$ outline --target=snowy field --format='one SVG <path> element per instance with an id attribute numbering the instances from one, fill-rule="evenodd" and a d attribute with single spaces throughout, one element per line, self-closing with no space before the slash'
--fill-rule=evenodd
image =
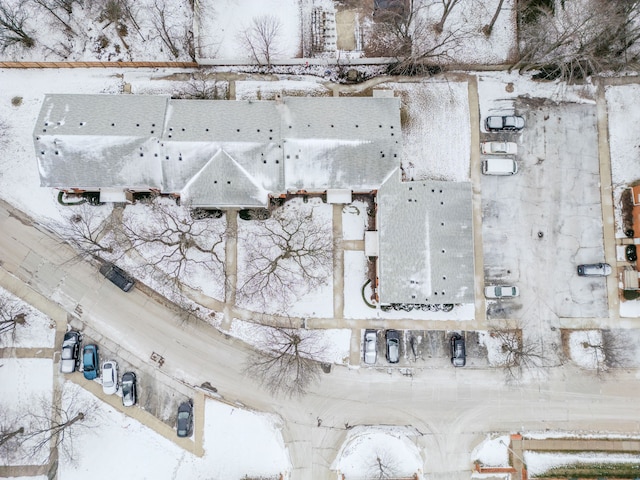
<path id="1" fill-rule="evenodd" d="M 102 402 L 97 402 L 97 416 L 101 419 L 99 428 L 82 430 L 74 441 L 83 448 L 76 448 L 74 462 L 61 462 L 59 476 L 65 480 L 129 478 L 215 478 L 240 479 L 246 476 L 262 476 L 270 478 L 289 472 L 291 467 L 277 418 L 231 407 L 225 404 L 208 399 L 205 404 L 204 445 L 205 455 L 200 458 L 179 447 L 173 442 L 159 435 L 133 418 L 124 415 Z M 109 457 L 118 460 L 110 463 L 107 470 L 104 466 L 104 446 L 109 445 Z M 88 392 L 81 390 L 80 401 L 91 401 L 94 397 Z M 73 384 L 66 382 L 64 388 L 74 388 Z"/>
<path id="2" fill-rule="evenodd" d="M 24 323 L 17 323 L 16 327 L 14 332 L 0 335 L 0 348 L 8 344 L 16 348 L 49 348 L 53 347 L 55 335 L 55 322 L 38 310 L 27 304 L 4 289 L 0 287 L 0 297 L 2 302 L 2 306 L 5 312 L 12 312 L 16 314 L 25 313 Z"/>

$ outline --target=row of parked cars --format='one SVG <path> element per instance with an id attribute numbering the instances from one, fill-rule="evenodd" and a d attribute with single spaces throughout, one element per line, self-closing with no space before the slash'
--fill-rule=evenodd
<path id="1" fill-rule="evenodd" d="M 61 354 L 60 369 L 61 373 L 70 374 L 81 368 L 84 376 L 87 380 L 93 380 L 101 376 L 103 392 L 108 395 L 116 394 L 120 389 L 122 397 L 123 406 L 129 407 L 137 404 L 137 378 L 135 373 L 130 371 L 124 373 L 120 380 L 117 362 L 112 360 L 104 361 L 100 369 L 98 345 L 92 344 L 85 345 L 81 351 L 82 335 L 79 331 L 70 330 L 64 334 Z M 182 437 L 188 437 L 192 435 L 193 429 L 193 401 L 189 400 L 179 404 L 177 418 L 177 436 Z"/>
<path id="2" fill-rule="evenodd" d="M 481 143 L 481 153 L 484 155 L 499 155 L 499 157 L 489 157 L 484 159 L 481 163 L 481 169 L 483 174 L 488 175 L 512 175 L 518 172 L 518 165 L 514 157 L 505 157 L 511 155 L 515 156 L 517 153 L 517 144 L 513 142 L 497 141 L 489 141 Z M 525 127 L 524 117 L 513 115 L 507 116 L 490 116 L 485 119 L 485 127 L 488 132 L 516 132 L 521 130 Z"/>
<path id="3" fill-rule="evenodd" d="M 93 380 L 99 377 L 101 371 L 103 392 L 108 395 L 114 394 L 121 388 L 123 406 L 127 407 L 135 405 L 137 400 L 136 376 L 134 372 L 124 372 L 121 382 L 119 379 L 117 362 L 112 360 L 104 361 L 100 370 L 98 345 L 92 344 L 85 345 L 82 349 L 81 364 L 79 355 L 82 339 L 80 332 L 71 330 L 65 333 L 63 340 L 61 355 L 60 371 L 66 374 L 73 373 L 81 366 L 84 377 L 88 380 Z"/>
<path id="4" fill-rule="evenodd" d="M 400 358 L 400 332 L 397 330 L 389 329 L 385 331 L 385 355 L 388 362 L 394 364 L 399 362 Z M 466 353 L 464 336 L 455 333 L 450 337 L 451 361 L 454 366 L 459 367 L 465 366 L 466 362 Z M 365 364 L 374 365 L 377 360 L 377 338 L 378 334 L 377 330 L 371 329 L 366 329 L 364 336 L 364 360 Z"/>

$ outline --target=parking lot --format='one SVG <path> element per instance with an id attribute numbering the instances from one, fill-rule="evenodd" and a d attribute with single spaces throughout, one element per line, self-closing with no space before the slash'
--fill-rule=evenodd
<path id="1" fill-rule="evenodd" d="M 124 372 L 133 371 L 137 376 L 137 404 L 131 408 L 141 408 L 154 416 L 172 428 L 175 426 L 178 405 L 187 399 L 188 388 L 182 386 L 162 373 L 161 369 L 140 361 L 140 360 L 98 334 L 90 328 L 84 326 L 75 320 L 70 323 L 83 333 L 82 346 L 96 344 L 99 349 L 99 365 L 108 360 L 116 361 L 118 365 L 118 372 L 120 381 Z M 74 375 L 82 376 L 82 371 L 77 371 Z M 121 397 L 121 389 L 115 394 Z M 80 355 L 80 365 L 83 359 Z"/>
<path id="2" fill-rule="evenodd" d="M 595 104 L 558 104 L 548 101 L 520 99 L 516 104 L 516 111 L 526 119 L 526 127 L 519 133 L 481 134 L 481 140 L 507 140 L 517 142 L 519 171 L 513 176 L 483 176 L 481 181 L 483 218 L 482 225 L 485 285 L 510 284 L 520 286 L 520 298 L 498 302 L 488 302 L 488 319 L 515 318 L 524 323 L 530 320 L 548 320 L 560 317 L 607 317 L 607 298 L 604 278 L 576 276 L 577 264 L 604 262 L 604 253 Z"/>
<path id="3" fill-rule="evenodd" d="M 400 349 L 399 362 L 395 364 L 389 363 L 386 358 L 385 329 L 376 330 L 377 338 L 377 355 L 375 367 L 424 368 L 454 368 L 451 364 L 450 338 L 455 333 L 441 330 L 399 330 L 400 336 Z M 480 344 L 478 332 L 472 331 L 459 332 L 465 338 L 466 354 L 466 367 L 488 367 L 487 349 Z"/>

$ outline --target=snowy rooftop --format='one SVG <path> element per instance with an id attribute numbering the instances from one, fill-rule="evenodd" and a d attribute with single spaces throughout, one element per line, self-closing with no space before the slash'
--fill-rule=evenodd
<path id="1" fill-rule="evenodd" d="M 180 193 L 192 206 L 231 207 L 265 206 L 269 193 L 284 193 L 289 189 L 323 190 L 337 188 L 368 190 L 377 188 L 398 164 L 401 145 L 400 104 L 397 98 L 289 98 L 273 101 L 173 100 L 165 96 L 112 95 L 46 95 L 33 133 L 42 186 L 94 190 L 105 188 L 158 189 L 164 193 Z"/>
<path id="2" fill-rule="evenodd" d="M 400 173 L 395 173 L 383 184 L 378 193 L 379 263 L 380 293 L 380 303 L 442 304 L 474 303 L 474 255 L 472 223 L 471 184 L 467 182 L 418 181 L 414 182 L 400 182 Z"/>

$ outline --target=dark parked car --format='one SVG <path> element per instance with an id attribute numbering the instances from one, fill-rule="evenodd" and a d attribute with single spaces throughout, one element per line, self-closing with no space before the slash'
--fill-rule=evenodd
<path id="1" fill-rule="evenodd" d="M 98 346 L 91 344 L 85 346 L 83 350 L 83 374 L 86 379 L 91 380 L 97 378 L 98 374 L 99 365 L 98 352 Z"/>
<path id="2" fill-rule="evenodd" d="M 400 335 L 397 330 L 387 330 L 385 334 L 386 344 L 386 356 L 389 363 L 399 363 Z"/>
<path id="3" fill-rule="evenodd" d="M 81 336 L 79 332 L 75 331 L 68 331 L 64 336 L 62 346 L 60 369 L 61 373 L 73 373 L 76 369 L 78 362 L 79 351 L 81 340 Z"/>
<path id="4" fill-rule="evenodd" d="M 190 399 L 186 402 L 181 403 L 178 408 L 177 425 L 177 437 L 187 437 L 191 436 L 193 428 L 193 400 Z"/>
<path id="5" fill-rule="evenodd" d="M 625 254 L 627 261 L 631 262 L 635 262 L 637 259 L 637 251 L 636 246 L 635 244 L 631 244 L 626 246 L 625 250 Z"/>
<path id="6" fill-rule="evenodd" d="M 485 124 L 487 131 L 518 131 L 523 129 L 525 125 L 524 118 L 520 116 L 511 115 L 509 116 L 490 116 L 486 118 Z"/>
<path id="7" fill-rule="evenodd" d="M 450 340 L 451 350 L 451 360 L 452 364 L 456 367 L 461 367 L 465 366 L 466 362 L 465 340 L 460 334 L 456 333 L 457 334 L 453 334 Z"/>
<path id="8" fill-rule="evenodd" d="M 611 274 L 612 270 L 611 266 L 606 263 L 599 263 L 595 264 L 586 264 L 578 265 L 577 272 L 579 276 L 607 276 Z"/>
<path id="9" fill-rule="evenodd" d="M 99 270 L 105 277 L 121 289 L 126 292 L 130 291 L 134 285 L 135 281 L 125 272 L 120 268 L 113 264 L 108 263 L 101 266 Z"/>
<path id="10" fill-rule="evenodd" d="M 129 407 L 134 405 L 137 401 L 137 396 L 136 377 L 135 373 L 131 372 L 127 372 L 123 374 L 121 384 L 122 396 L 122 400 L 123 406 Z"/>

